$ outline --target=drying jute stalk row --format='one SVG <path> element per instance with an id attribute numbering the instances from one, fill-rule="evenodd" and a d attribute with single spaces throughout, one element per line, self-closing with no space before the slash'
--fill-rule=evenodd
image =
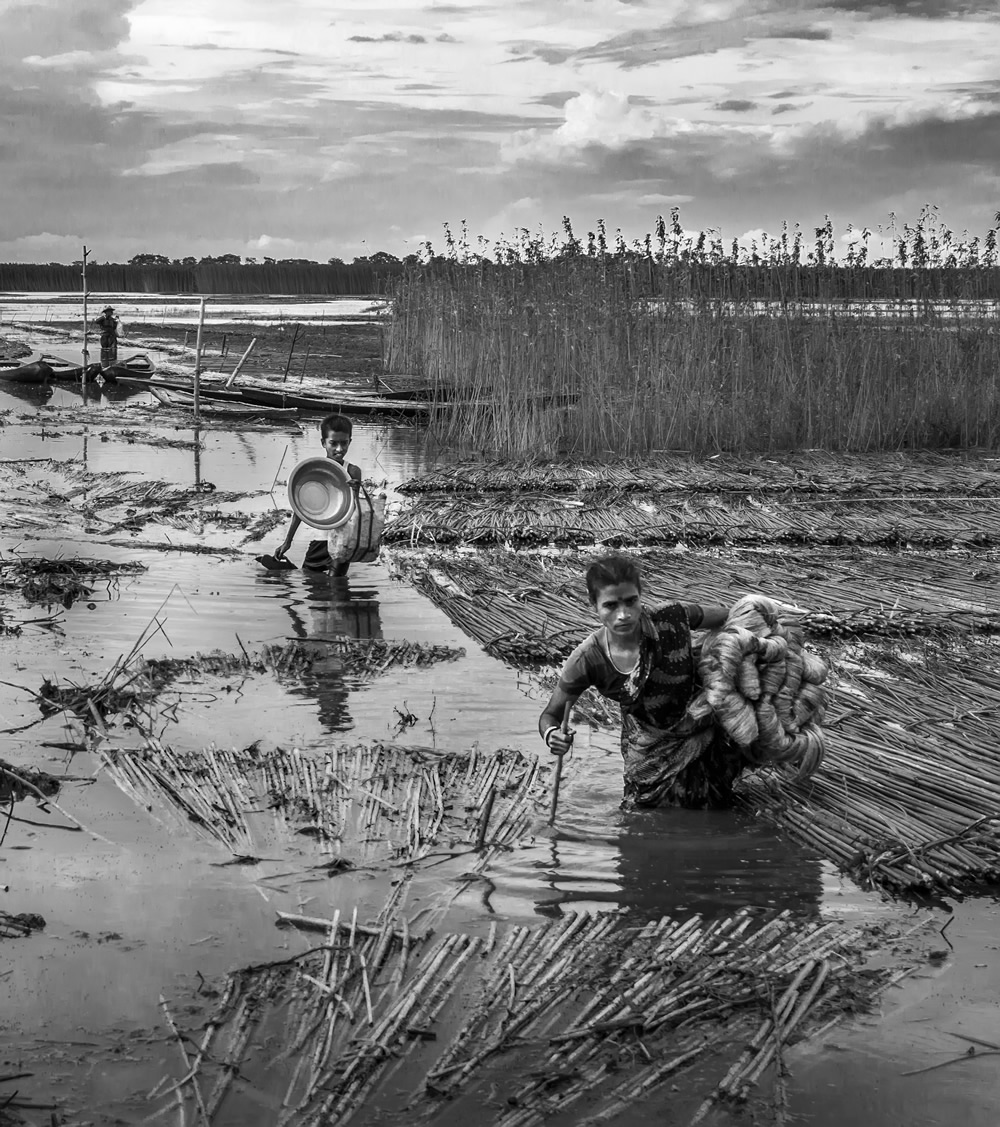
<path id="1" fill-rule="evenodd" d="M 390 902 L 374 926 L 360 927 L 356 910 L 311 923 L 316 944 L 302 955 L 230 974 L 210 1020 L 186 1039 L 193 1047 L 180 1080 L 161 1085 L 155 1098 L 203 1108 L 209 1121 L 222 1109 L 231 1122 L 251 1113 L 260 1092 L 279 1093 L 271 1121 L 280 1127 L 329 1127 L 349 1121 L 364 1104 L 366 1123 L 397 1112 L 409 1123 L 437 1123 L 445 1106 L 457 1122 L 465 1116 L 501 1127 L 534 1127 L 556 1112 L 576 1109 L 577 1121 L 592 1124 L 609 1120 L 692 1064 L 712 1061 L 719 1078 L 686 1120 L 698 1124 L 714 1104 L 743 1104 L 769 1065 L 820 1024 L 866 1004 L 894 976 L 887 970 L 857 973 L 864 951 L 885 931 L 744 910 L 720 920 L 664 918 L 638 927 L 613 914 L 573 914 L 538 927 L 492 925 L 483 936 L 415 930 Z"/>
<path id="2" fill-rule="evenodd" d="M 605 490 L 659 492 L 822 495 L 831 496 L 950 495 L 963 496 L 1000 496 L 1000 459 L 990 453 L 925 451 L 854 453 L 809 450 L 784 453 L 781 458 L 724 454 L 709 458 L 696 458 L 664 451 L 647 460 L 580 461 L 519 461 L 451 463 L 403 484 L 400 490 L 407 493 L 440 492 L 464 493 L 546 491 L 577 494 Z"/>
<path id="3" fill-rule="evenodd" d="M 322 853 L 357 865 L 419 860 L 440 841 L 476 843 L 477 865 L 483 868 L 494 854 L 524 836 L 538 804 L 544 802 L 549 764 L 517 751 L 447 753 L 388 743 L 335 745 L 323 754 L 304 754 L 296 749 L 263 751 L 255 744 L 241 750 L 211 747 L 182 753 L 150 737 L 144 750 L 102 750 L 107 769 L 118 785 L 144 806 L 152 800 L 165 803 L 239 856 L 259 856 L 268 837 L 276 833 L 283 839 L 310 837 Z"/>

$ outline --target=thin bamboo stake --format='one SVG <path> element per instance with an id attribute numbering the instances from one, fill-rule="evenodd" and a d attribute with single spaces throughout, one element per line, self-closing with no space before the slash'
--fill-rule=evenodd
<path id="1" fill-rule="evenodd" d="M 202 341 L 205 315 L 206 297 L 200 297 L 199 316 L 196 340 L 196 351 L 193 381 L 193 413 L 196 426 L 200 421 L 200 383 L 202 356 Z"/>
<path id="2" fill-rule="evenodd" d="M 562 771 L 564 753 L 557 756 L 557 762 L 554 777 L 549 822 L 550 826 L 554 824 L 557 810 Z M 567 702 L 564 709 L 561 726 L 561 732 L 565 738 L 568 734 L 569 724 L 572 702 Z"/>
<path id="3" fill-rule="evenodd" d="M 255 346 L 258 338 L 254 337 L 241 357 L 235 366 L 233 371 L 225 381 L 223 386 L 227 388 L 231 387 L 235 382 L 243 367 Z"/>

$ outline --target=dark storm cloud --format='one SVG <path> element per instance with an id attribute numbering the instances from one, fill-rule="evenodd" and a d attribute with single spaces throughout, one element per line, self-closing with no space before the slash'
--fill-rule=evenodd
<path id="1" fill-rule="evenodd" d="M 284 49 L 231 46 L 221 45 L 213 43 L 202 43 L 185 45 L 185 50 L 206 51 L 214 51 L 232 53 L 242 53 L 258 55 L 269 55 L 293 58 L 303 58 L 303 53 Z"/>
<path id="2" fill-rule="evenodd" d="M 750 111 L 757 108 L 757 103 L 749 100 L 735 99 L 729 99 L 716 104 L 713 108 L 720 111 L 725 111 L 742 113 Z"/>
<path id="3" fill-rule="evenodd" d="M 4 57 L 19 58 L 34 55 L 49 57 L 76 51 L 102 51 L 115 46 L 128 37 L 130 27 L 127 15 L 137 4 L 138 0 L 79 0 L 71 5 L 15 4 L 3 13 L 2 53 Z"/>
<path id="4" fill-rule="evenodd" d="M 550 65 L 559 65 L 576 56 L 578 52 L 569 48 L 562 48 L 540 43 L 523 41 L 510 44 L 507 51 L 514 57 L 507 61 L 519 62 L 532 58 L 536 58 Z"/>
<path id="5" fill-rule="evenodd" d="M 832 39 L 832 30 L 823 28 L 787 28 L 773 30 L 767 33 L 766 38 L 773 39 L 787 39 L 811 41 L 823 41 Z"/>
<path id="6" fill-rule="evenodd" d="M 533 104 L 538 104 L 548 106 L 554 108 L 561 108 L 572 98 L 577 97 L 580 91 L 572 90 L 565 90 L 561 91 L 552 91 L 532 99 Z"/>
<path id="7" fill-rule="evenodd" d="M 828 0 L 824 6 L 834 10 L 863 14 L 876 19 L 904 16 L 927 19 L 948 19 L 958 16 L 979 15 L 996 19 L 1000 17 L 996 3 L 991 0 Z"/>
<path id="8" fill-rule="evenodd" d="M 419 44 L 427 43 L 426 37 L 418 34 L 404 34 L 400 32 L 390 32 L 377 37 L 359 35 L 351 36 L 347 41 L 361 43 L 380 43 L 385 42 Z"/>

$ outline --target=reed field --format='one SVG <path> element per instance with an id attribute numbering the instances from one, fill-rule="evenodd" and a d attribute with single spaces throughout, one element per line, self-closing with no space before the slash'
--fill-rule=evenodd
<path id="1" fill-rule="evenodd" d="M 838 262 L 832 225 L 817 228 L 812 246 L 788 229 L 748 251 L 709 234 L 686 236 L 676 213 L 642 241 L 609 245 L 603 230 L 581 242 L 567 220 L 564 235 L 545 239 L 527 234 L 478 255 L 448 234 L 448 253 L 406 270 L 397 285 L 384 333 L 385 371 L 422 375 L 451 400 L 433 423 L 440 438 L 504 456 L 562 453 L 587 456 L 638 455 L 671 448 L 699 452 L 797 449 L 862 450 L 995 445 L 1000 434 L 1000 338 L 994 330 L 1000 286 L 995 229 L 980 238 L 950 233 L 928 209 L 915 224 L 893 233 L 892 256 L 875 261 L 854 247 Z"/>

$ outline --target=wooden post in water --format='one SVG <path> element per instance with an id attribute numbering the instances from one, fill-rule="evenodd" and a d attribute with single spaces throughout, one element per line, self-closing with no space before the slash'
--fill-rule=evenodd
<path id="1" fill-rule="evenodd" d="M 83 336 L 81 382 L 81 389 L 84 401 L 86 403 L 86 389 L 89 361 L 88 338 L 88 296 L 86 270 L 89 250 L 84 245 L 83 250 L 82 271 L 83 309 Z"/>
<path id="2" fill-rule="evenodd" d="M 202 343 L 206 301 L 205 297 L 201 297 L 196 343 L 196 354 L 193 385 L 194 411 L 194 416 L 196 427 L 200 421 L 200 377 L 202 350 Z"/>
<path id="3" fill-rule="evenodd" d="M 283 374 L 282 381 L 284 383 L 288 375 L 296 341 L 299 331 L 300 325 L 296 322 L 290 349 Z"/>

